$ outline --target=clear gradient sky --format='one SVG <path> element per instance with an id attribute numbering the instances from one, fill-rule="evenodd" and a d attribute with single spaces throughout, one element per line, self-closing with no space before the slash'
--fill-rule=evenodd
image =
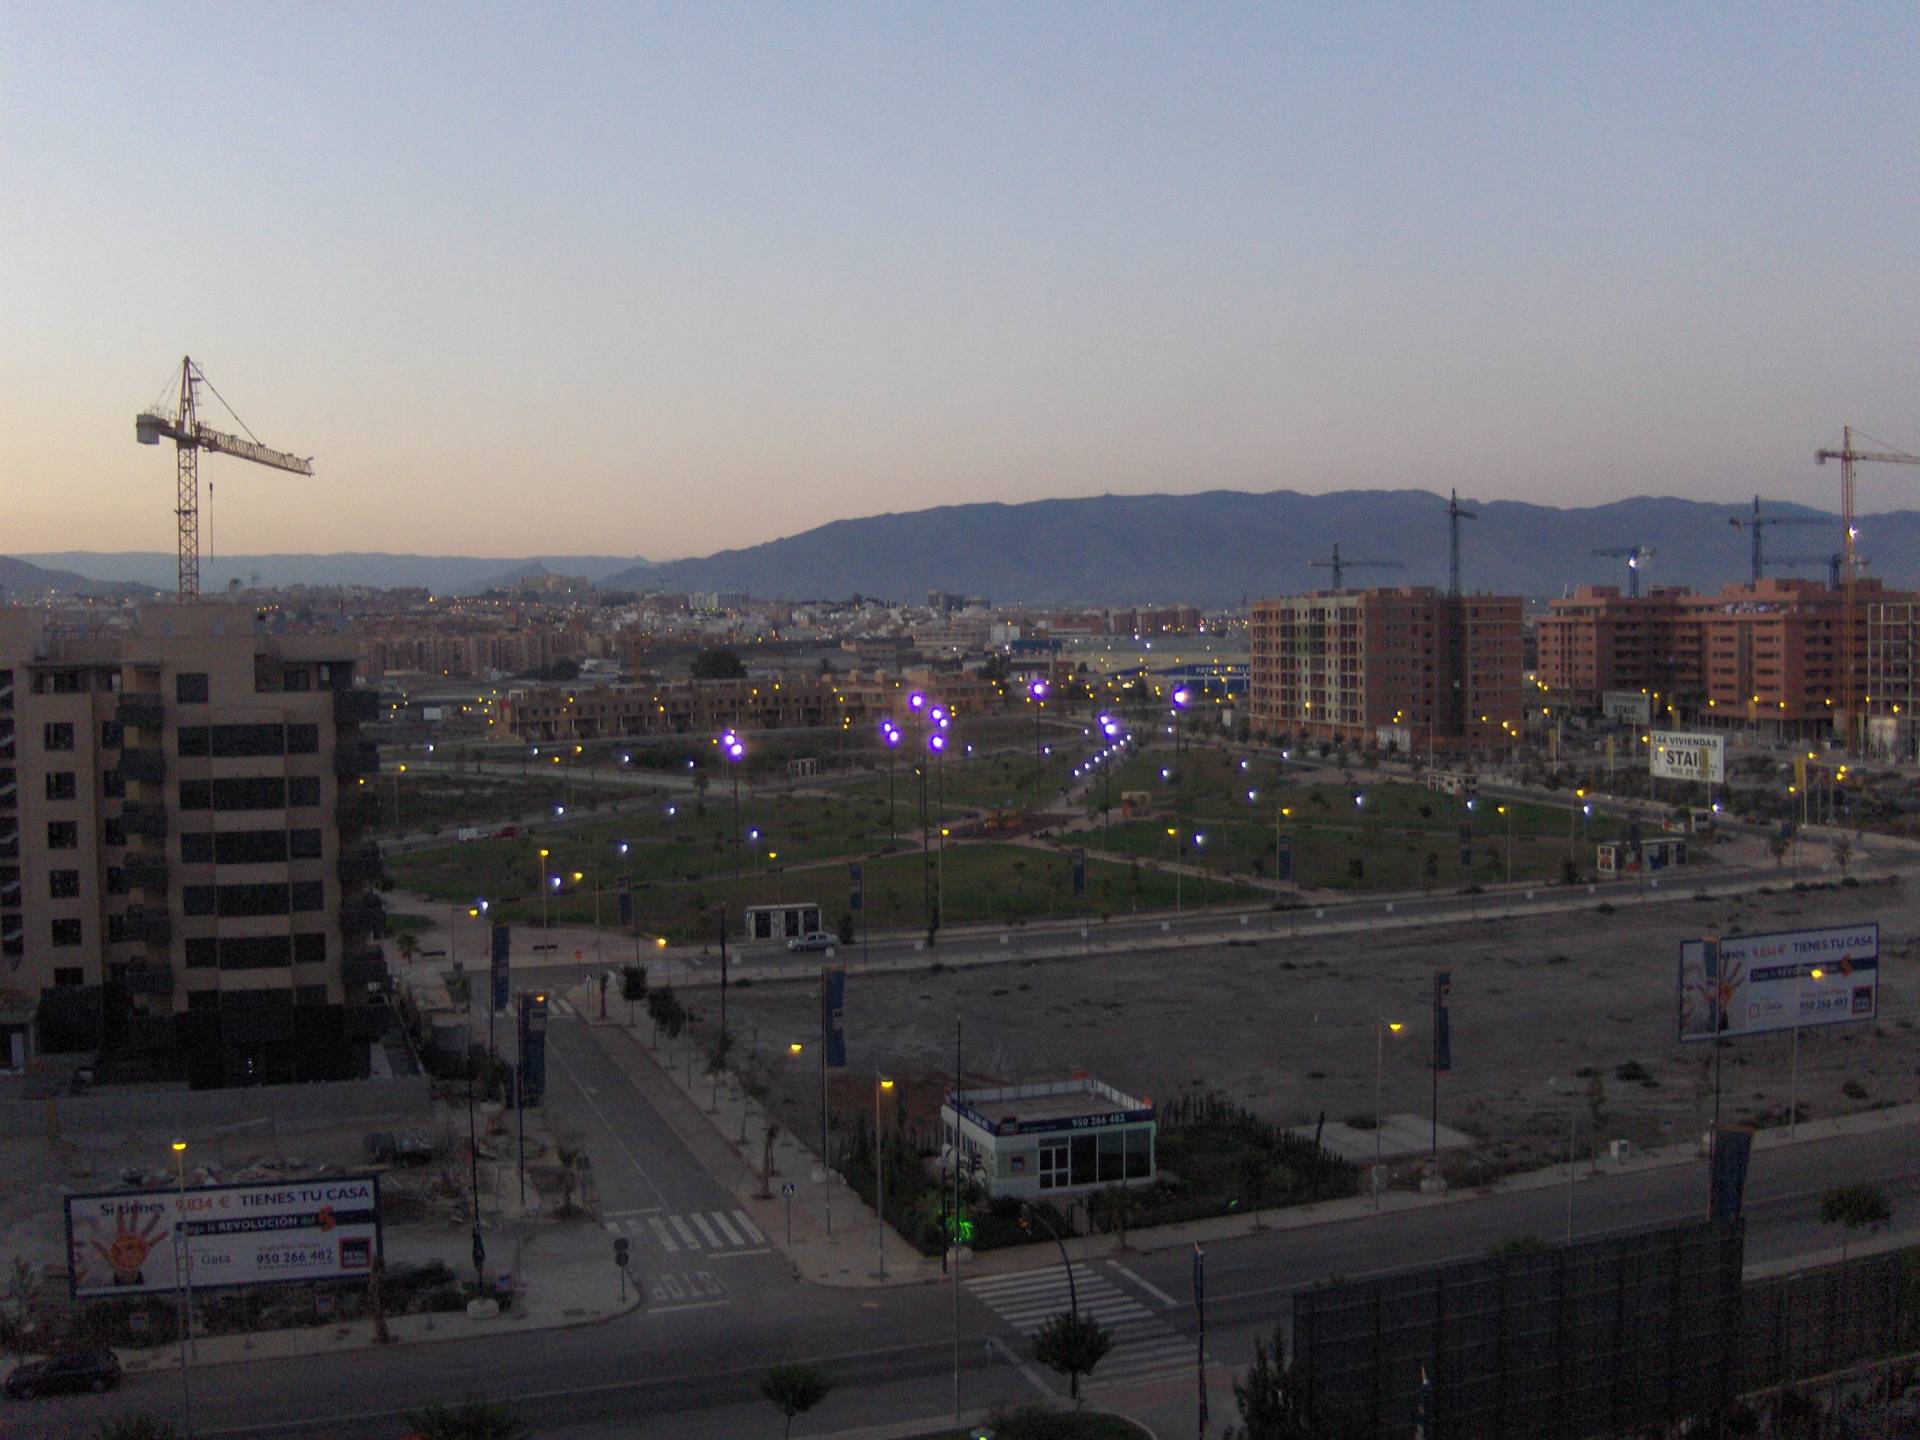
<path id="1" fill-rule="evenodd" d="M 171 449 L 136 448 L 131 420 L 189 351 L 265 443 L 317 456 L 314 482 L 213 458 L 212 549 L 696 555 L 850 516 L 943 503 L 1162 490 L 1456 486 L 1470 496 L 1582 504 L 1647 492 L 1726 500 L 1762 492 L 1837 508 L 1837 475 L 1810 462 L 1848 421 L 1897 446 L 1920 448 L 1920 5 L 1850 4 L 553 5 L 4 4 L 0 21 L 0 551 L 171 548 Z M 1920 505 L 1906 471 L 1863 474 L 1862 510 Z"/>

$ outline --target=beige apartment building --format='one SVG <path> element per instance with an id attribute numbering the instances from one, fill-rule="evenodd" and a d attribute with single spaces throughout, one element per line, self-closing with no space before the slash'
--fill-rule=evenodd
<path id="1" fill-rule="evenodd" d="M 368 788 L 379 760 L 360 728 L 377 714 L 377 694 L 354 688 L 353 645 L 336 637 L 276 635 L 251 611 L 213 603 L 146 607 L 128 631 L 69 635 L 36 610 L 0 608 L 0 999 L 0 1068 L 42 1052 L 98 1051 L 102 1078 L 185 1078 L 197 1087 L 350 1078 L 367 1074 L 370 1046 L 387 1024 L 379 850 L 362 836 L 378 805 Z"/>

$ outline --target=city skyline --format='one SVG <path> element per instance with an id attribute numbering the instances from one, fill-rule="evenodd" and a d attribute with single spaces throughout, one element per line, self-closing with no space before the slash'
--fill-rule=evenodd
<path id="1" fill-rule="evenodd" d="M 620 11 L 577 7 L 555 17 L 357 10 L 319 20 L 130 8 L 19 17 L 4 77 L 8 348 L 6 553 L 169 548 L 171 463 L 132 444 L 131 420 L 188 350 L 266 444 L 317 457 L 310 484 L 213 460 L 209 550 L 702 556 L 844 518 L 946 504 L 1120 493 L 1415 487 L 1566 505 L 1661 493 L 1730 504 L 1755 493 L 1834 510 L 1838 481 L 1811 460 L 1848 422 L 1900 449 L 1920 438 L 1912 417 L 1916 101 L 1897 69 L 1920 35 L 1912 13 L 1745 11 L 1739 29 L 1646 6 L 1584 16 L 1471 9 L 1438 21 L 1380 9 L 1332 16 L 1126 11 Z M 1897 478 L 1864 477 L 1861 510 L 1908 508 Z"/>

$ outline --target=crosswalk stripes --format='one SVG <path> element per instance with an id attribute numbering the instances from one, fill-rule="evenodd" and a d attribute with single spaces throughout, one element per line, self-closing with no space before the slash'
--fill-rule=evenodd
<path id="1" fill-rule="evenodd" d="M 766 1246 L 767 1236 L 741 1209 L 731 1211 L 689 1212 L 682 1214 L 632 1214 L 607 1217 L 602 1222 L 604 1229 L 617 1235 L 651 1236 L 666 1253 L 717 1251 L 750 1251 Z"/>
<path id="2" fill-rule="evenodd" d="M 550 1007 L 561 1016 L 570 1017 L 576 1017 L 576 1012 L 571 1004 L 564 998 L 558 995 L 553 995 L 550 1000 Z"/>
<path id="3" fill-rule="evenodd" d="M 1070 1309 L 1076 1295 L 1080 1314 L 1098 1319 L 1113 1334 L 1113 1346 L 1083 1387 L 1091 1390 L 1192 1372 L 1196 1362 L 1195 1343 L 1100 1271 L 1088 1266 L 1075 1266 L 1071 1286 L 1064 1268 L 967 1280 L 964 1287 L 1029 1340 L 1051 1318 Z"/>

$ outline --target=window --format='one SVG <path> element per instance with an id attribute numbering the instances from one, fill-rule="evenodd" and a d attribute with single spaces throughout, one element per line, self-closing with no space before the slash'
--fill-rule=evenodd
<path id="1" fill-rule="evenodd" d="M 75 772 L 67 771 L 46 772 L 45 778 L 46 798 L 51 801 L 73 801 L 77 795 L 77 782 Z"/>
<path id="2" fill-rule="evenodd" d="M 65 850 L 76 849 L 78 845 L 78 827 L 75 821 L 50 821 L 47 825 L 47 849 L 52 850 Z"/>
<path id="3" fill-rule="evenodd" d="M 107 917 L 107 939 L 109 943 L 121 943 L 130 939 L 126 916 L 121 913 L 110 913 Z"/>
<path id="4" fill-rule="evenodd" d="M 1039 1183 L 1042 1190 L 1065 1187 L 1068 1183 L 1068 1144 L 1063 1140 L 1046 1142 L 1041 1145 L 1039 1153 Z"/>
<path id="5" fill-rule="evenodd" d="M 286 781 L 278 776 L 262 777 L 217 777 L 212 782 L 212 808 L 219 812 L 286 808 Z"/>
<path id="6" fill-rule="evenodd" d="M 51 944 L 56 947 L 74 947 L 82 944 L 82 926 L 79 918 L 62 918 L 51 921 Z"/>
<path id="7" fill-rule="evenodd" d="M 291 961 L 291 940 L 287 935 L 273 936 L 241 937 L 222 938 L 218 946 L 219 969 L 227 970 L 286 967 Z"/>
<path id="8" fill-rule="evenodd" d="M 287 798 L 286 803 L 288 807 L 311 807 L 320 805 L 320 780 L 318 776 L 293 776 L 287 780 Z"/>
<path id="9" fill-rule="evenodd" d="M 84 985 L 84 973 L 82 967 L 56 967 L 53 972 L 54 983 L 56 987 L 65 987 L 76 988 Z"/>
<path id="10" fill-rule="evenodd" d="M 177 748 L 179 756 L 188 757 L 204 757 L 210 754 L 210 741 L 211 729 L 207 726 L 183 726 L 178 727 L 177 736 Z"/>
<path id="11" fill-rule="evenodd" d="M 278 756 L 285 753 L 285 731 L 282 725 L 276 723 L 216 725 L 212 727 L 211 748 L 213 756 L 222 758 Z"/>
<path id="12" fill-rule="evenodd" d="M 179 809 L 183 811 L 204 811 L 212 808 L 212 799 L 211 782 L 204 780 L 181 780 L 179 784 Z"/>
<path id="13" fill-rule="evenodd" d="M 211 968 L 218 965 L 217 941 L 209 937 L 195 938 L 191 937 L 184 940 L 184 954 L 185 964 L 191 968 Z"/>
<path id="14" fill-rule="evenodd" d="M 1070 1141 L 1072 1183 L 1077 1186 L 1095 1183 L 1097 1175 L 1097 1139 L 1096 1135 L 1074 1135 Z"/>
<path id="15" fill-rule="evenodd" d="M 281 863 L 288 858 L 288 833 L 279 829 L 220 832 L 215 838 L 215 860 L 222 864 Z"/>
<path id="16" fill-rule="evenodd" d="M 1102 1183 L 1124 1179 L 1125 1133 L 1119 1129 L 1101 1131 L 1098 1137 L 1098 1175 Z"/>
<path id="17" fill-rule="evenodd" d="M 124 732 L 121 722 L 109 720 L 101 723 L 101 748 L 105 750 L 116 750 L 122 748 Z"/>
<path id="18" fill-rule="evenodd" d="M 180 837 L 182 863 L 195 864 L 212 863 L 214 856 L 214 835 L 209 832 L 183 832 Z"/>
<path id="19" fill-rule="evenodd" d="M 117 769 L 104 771 L 101 778 L 102 794 L 104 798 L 115 799 L 124 798 L 126 789 L 125 779 Z"/>
<path id="20" fill-rule="evenodd" d="M 288 837 L 291 858 L 296 860 L 307 859 L 317 859 L 322 857 L 322 832 L 317 829 L 302 829 L 289 832 Z"/>
<path id="21" fill-rule="evenodd" d="M 183 672 L 176 675 L 176 701 L 181 704 L 205 704 L 209 702 L 209 676 L 205 673 Z"/>
<path id="22" fill-rule="evenodd" d="M 301 985 L 295 987 L 295 1007 L 316 1006 L 323 1006 L 327 1004 L 327 987 L 323 984 L 318 985 Z"/>
<path id="23" fill-rule="evenodd" d="M 128 892 L 128 887 L 123 868 L 116 866 L 108 866 L 106 872 L 106 891 L 109 896 L 125 896 Z"/>
<path id="24" fill-rule="evenodd" d="M 214 887 L 206 885 L 184 886 L 182 893 L 183 913 L 188 916 L 212 916 L 215 912 L 215 894 Z"/>
<path id="25" fill-rule="evenodd" d="M 292 909 L 295 913 L 320 911 L 324 906 L 324 883 L 320 881 L 296 881 L 291 884 L 292 900 Z"/>
<path id="26" fill-rule="evenodd" d="M 294 935 L 294 962 L 301 965 L 325 963 L 326 958 L 326 937 L 324 933 L 302 933 Z"/>
<path id="27" fill-rule="evenodd" d="M 49 871 L 50 899 L 66 899 L 77 898 L 80 893 L 80 873 L 73 868 Z"/>
<path id="28" fill-rule="evenodd" d="M 73 751 L 75 747 L 75 726 L 70 722 L 46 722 L 43 731 L 44 749 L 49 752 L 64 751 Z"/>
<path id="29" fill-rule="evenodd" d="M 319 727 L 314 724 L 289 724 L 286 728 L 286 754 L 313 754 L 318 752 L 319 744 Z"/>
<path id="30" fill-rule="evenodd" d="M 262 884 L 226 885 L 218 887 L 218 914 L 224 917 L 283 915 L 289 913 L 289 886 L 283 882 Z"/>

